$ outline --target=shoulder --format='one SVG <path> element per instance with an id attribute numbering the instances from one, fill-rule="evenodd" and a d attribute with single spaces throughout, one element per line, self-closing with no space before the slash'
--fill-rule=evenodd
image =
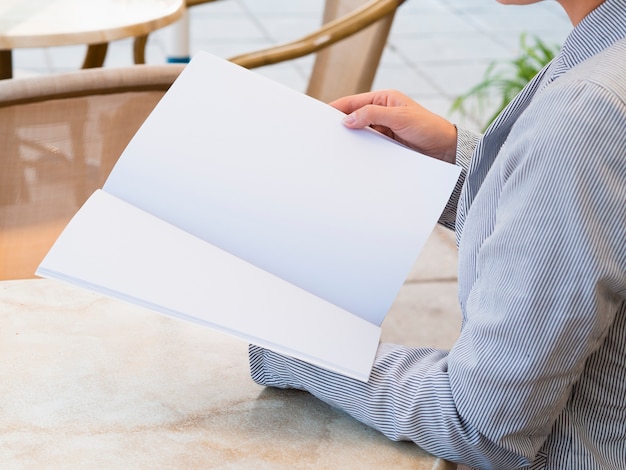
<path id="1" fill-rule="evenodd" d="M 513 126 L 501 153 L 502 176 L 513 181 L 533 182 L 544 192 L 552 192 L 553 201 L 561 200 L 565 204 L 576 198 L 587 197 L 580 193 L 593 192 L 606 198 L 623 199 L 626 186 L 626 63 L 626 40 L 617 43 L 569 71 L 537 93 Z"/>
<path id="2" fill-rule="evenodd" d="M 563 121 L 574 127 L 587 115 L 591 118 L 596 115 L 600 118 L 598 122 L 607 125 L 614 125 L 623 127 L 626 119 L 626 38 L 614 43 L 602 51 L 572 68 L 566 73 L 537 93 L 529 107 L 529 113 L 537 112 L 537 108 L 547 118 L 551 120 Z"/>
<path id="3" fill-rule="evenodd" d="M 607 165 L 624 169 L 626 162 L 623 154 L 626 147 L 626 39 L 615 43 L 600 53 L 581 63 L 537 93 L 530 104 L 513 128 L 509 140 L 524 142 L 525 156 L 529 156 L 528 152 L 542 159 L 549 156 L 543 163 L 563 170 L 563 163 L 573 170 L 586 171 L 590 166 Z"/>
<path id="4" fill-rule="evenodd" d="M 601 52 L 597 54 L 573 68 L 554 84 L 560 86 L 566 86 L 578 82 L 582 82 L 593 84 L 614 94 L 616 98 L 621 99 L 622 103 L 626 102 L 626 38 L 612 44 Z"/>

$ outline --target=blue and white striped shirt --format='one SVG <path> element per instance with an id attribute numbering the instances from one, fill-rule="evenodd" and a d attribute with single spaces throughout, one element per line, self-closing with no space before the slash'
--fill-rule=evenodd
<path id="1" fill-rule="evenodd" d="M 576 26 L 553 62 L 541 72 L 499 116 L 482 138 L 459 128 L 457 158 L 466 175 L 440 220 L 456 231 L 459 248 L 459 298 L 464 319 L 459 339 L 450 351 L 381 344 L 369 383 L 362 383 L 256 347 L 249 348 L 252 378 L 263 385 L 307 390 L 324 401 L 343 410 L 395 440 L 410 440 L 434 455 L 480 469 L 626 469 L 626 1 L 607 0 Z"/>

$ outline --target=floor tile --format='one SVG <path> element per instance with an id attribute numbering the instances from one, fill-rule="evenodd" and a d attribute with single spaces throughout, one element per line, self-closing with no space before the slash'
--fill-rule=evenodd
<path id="1" fill-rule="evenodd" d="M 461 324 L 461 315 L 457 297 L 457 287 L 455 282 L 435 282 L 431 283 L 408 283 L 403 286 L 382 325 L 382 341 L 394 343 L 412 347 L 431 347 L 443 349 L 449 349 L 458 337 Z"/>

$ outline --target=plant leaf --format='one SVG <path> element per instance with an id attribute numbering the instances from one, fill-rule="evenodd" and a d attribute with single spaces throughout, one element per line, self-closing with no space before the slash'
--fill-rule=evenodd
<path id="1" fill-rule="evenodd" d="M 549 45 L 536 36 L 532 36 L 532 42 L 528 43 L 528 37 L 526 33 L 522 33 L 519 38 L 520 52 L 518 57 L 507 62 L 497 61 L 491 62 L 484 73 L 482 80 L 463 94 L 454 99 L 450 109 L 451 112 L 467 116 L 471 114 L 470 105 L 475 105 L 471 108 L 481 115 L 494 101 L 494 95 L 500 97 L 500 103 L 495 112 L 488 117 L 482 128 L 483 132 L 497 116 L 534 76 L 554 58 L 560 49 L 559 45 Z"/>

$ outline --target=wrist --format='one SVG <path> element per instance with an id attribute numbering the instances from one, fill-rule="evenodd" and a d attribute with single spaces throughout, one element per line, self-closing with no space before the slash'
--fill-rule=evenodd
<path id="1" fill-rule="evenodd" d="M 458 130 L 455 124 L 450 123 L 445 141 L 447 144 L 444 149 L 441 155 L 440 159 L 444 161 L 452 164 L 456 163 L 457 146 L 458 136 Z"/>

